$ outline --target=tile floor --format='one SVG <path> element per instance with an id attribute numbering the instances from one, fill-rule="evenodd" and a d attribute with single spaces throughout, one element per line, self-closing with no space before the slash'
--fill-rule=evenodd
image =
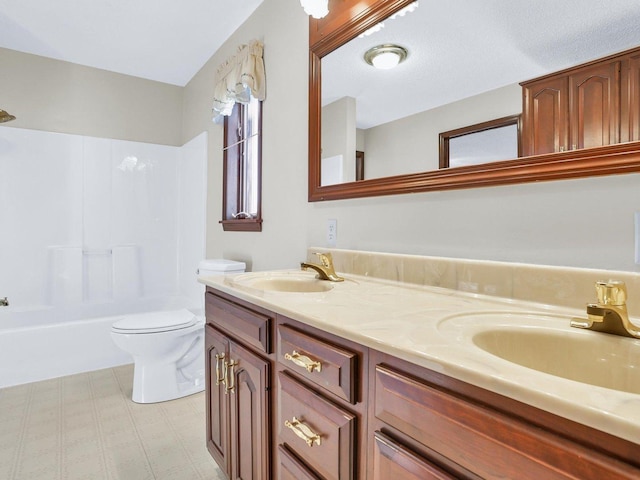
<path id="1" fill-rule="evenodd" d="M 131 402 L 133 370 L 132 364 L 119 367 L 80 374 L 8 388 L 0 389 L 0 479 L 7 480 L 151 480 L 188 480 L 197 479 L 220 480 L 224 478 L 207 452 L 205 444 L 205 402 L 203 393 L 168 402 L 141 405 Z"/>

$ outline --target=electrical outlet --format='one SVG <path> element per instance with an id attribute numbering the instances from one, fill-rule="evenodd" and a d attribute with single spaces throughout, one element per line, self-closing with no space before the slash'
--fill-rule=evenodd
<path id="1" fill-rule="evenodd" d="M 640 212 L 635 212 L 635 263 L 640 265 Z"/>
<path id="2" fill-rule="evenodd" d="M 328 246 L 335 247 L 337 242 L 337 219 L 328 219 L 327 224 L 326 237 Z"/>

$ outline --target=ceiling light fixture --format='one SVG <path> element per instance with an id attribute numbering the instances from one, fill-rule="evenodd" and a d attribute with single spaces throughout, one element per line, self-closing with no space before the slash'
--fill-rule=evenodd
<path id="1" fill-rule="evenodd" d="M 393 44 L 384 44 L 373 47 L 364 54 L 364 58 L 367 63 L 379 69 L 390 69 L 395 67 L 406 59 L 408 55 L 408 51 L 406 48 Z"/>
<path id="2" fill-rule="evenodd" d="M 306 13 L 314 18 L 319 19 L 325 17 L 329 13 L 328 6 L 328 0 L 299 0 L 305 12 Z"/>

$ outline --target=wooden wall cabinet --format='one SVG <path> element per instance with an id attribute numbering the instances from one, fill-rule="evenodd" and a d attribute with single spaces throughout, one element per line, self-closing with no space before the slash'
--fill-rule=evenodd
<path id="1" fill-rule="evenodd" d="M 640 103 L 638 95 L 639 89 L 640 49 L 636 49 L 522 83 L 523 91 L 522 142 L 524 156 L 550 153 L 616 144 L 640 139 L 640 130 L 638 126 Z"/>

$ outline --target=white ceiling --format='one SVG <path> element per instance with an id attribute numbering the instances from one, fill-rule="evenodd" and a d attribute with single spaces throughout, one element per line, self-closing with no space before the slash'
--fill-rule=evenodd
<path id="1" fill-rule="evenodd" d="M 363 39 L 357 39 L 323 59 L 323 103 L 348 94 L 358 99 L 358 122 L 360 127 L 367 127 L 612 53 L 640 45 L 640 0 L 420 0 L 421 5 L 415 12 L 400 19 L 385 22 L 384 30 Z M 0 0 L 0 47 L 21 51 L 177 85 L 184 86 L 222 44 L 260 4 L 263 0 Z M 400 43 L 411 51 L 408 60 L 395 70 L 379 72 L 366 64 L 361 56 L 370 47 L 383 43 Z M 301 8 L 298 0 L 286 0 L 295 8 Z M 384 92 L 392 92 L 387 101 L 382 100 Z"/>
<path id="2" fill-rule="evenodd" d="M 355 97 L 358 128 L 367 128 L 503 86 L 512 84 L 640 45 L 640 0 L 419 0 L 419 7 L 414 12 L 387 22 L 382 30 L 364 38 L 357 38 L 322 59 L 322 92 L 324 105 L 344 96 Z M 377 70 L 364 62 L 363 55 L 369 48 L 385 43 L 396 43 L 409 49 L 409 55 L 406 61 L 393 70 Z"/>
<path id="3" fill-rule="evenodd" d="M 262 0 L 0 0 L 0 47 L 52 58 L 181 86 L 185 85 L 234 31 L 241 25 L 262 2 Z"/>

